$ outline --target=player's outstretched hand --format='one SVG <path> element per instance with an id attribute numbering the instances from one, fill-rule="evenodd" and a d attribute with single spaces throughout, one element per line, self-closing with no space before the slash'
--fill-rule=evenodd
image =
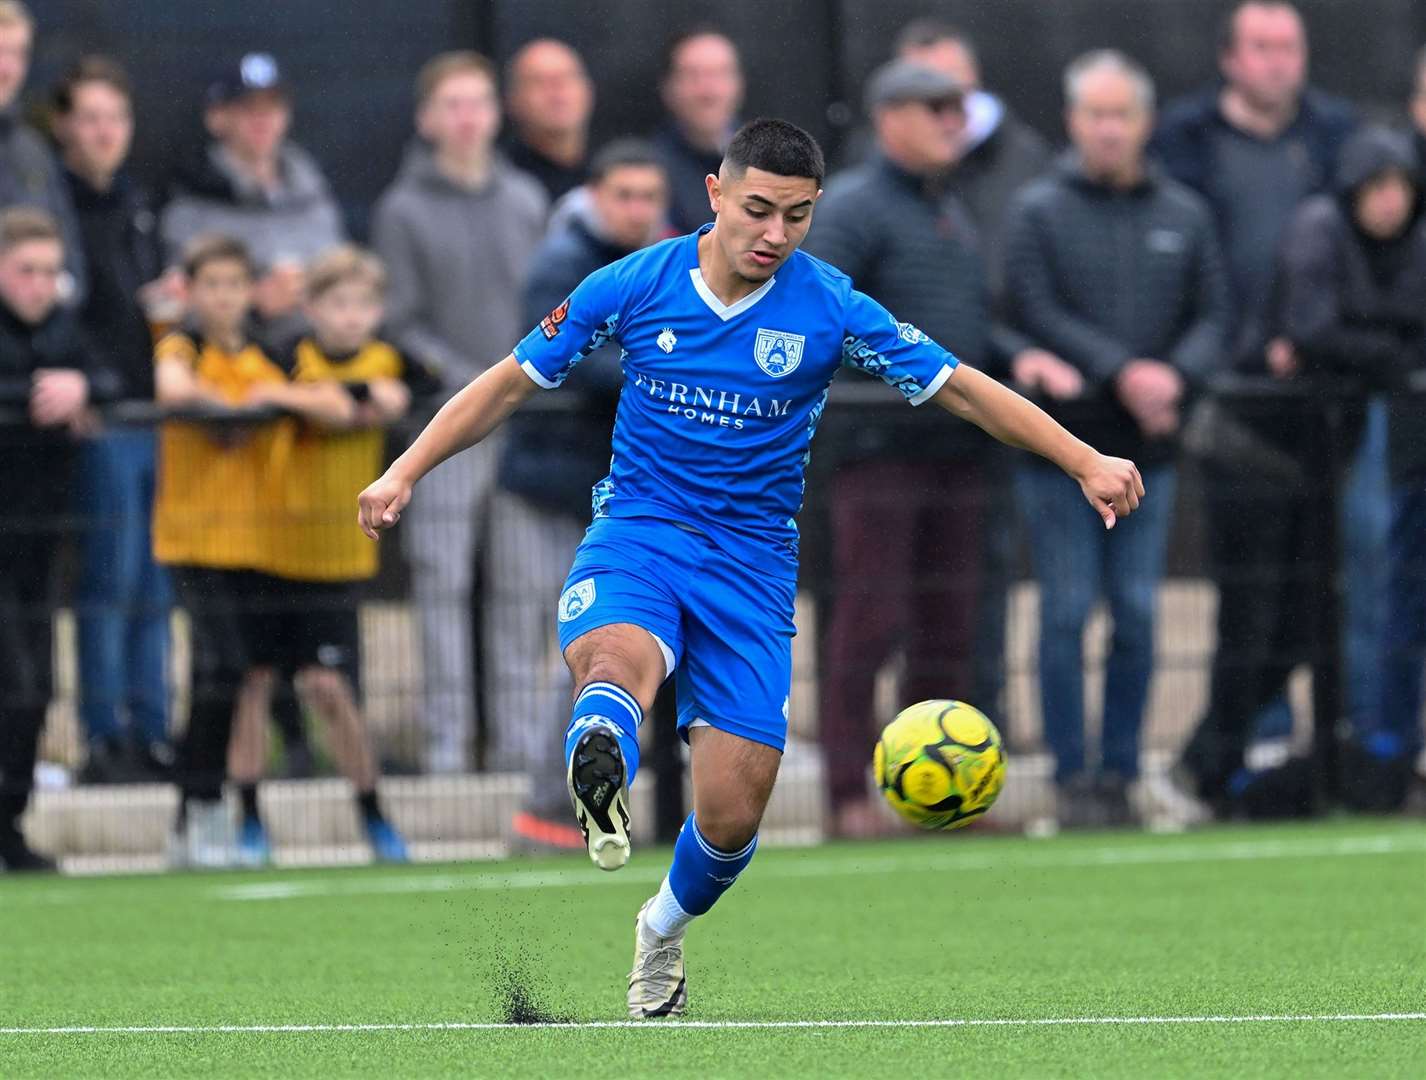
<path id="1" fill-rule="evenodd" d="M 358 522 L 364 533 L 373 540 L 379 539 L 379 533 L 394 526 L 400 519 L 401 511 L 407 506 L 412 496 L 412 485 L 401 479 L 384 475 L 361 492 L 358 498 L 359 507 Z"/>
<path id="2" fill-rule="evenodd" d="M 1096 453 L 1079 480 L 1084 495 L 1103 520 L 1106 529 L 1112 529 L 1119 517 L 1126 516 L 1139 507 L 1139 502 L 1146 492 L 1137 467 L 1131 461 Z"/>

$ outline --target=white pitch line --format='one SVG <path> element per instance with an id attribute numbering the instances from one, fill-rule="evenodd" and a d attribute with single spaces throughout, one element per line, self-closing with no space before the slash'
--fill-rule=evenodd
<path id="1" fill-rule="evenodd" d="M 879 1019 L 763 1021 L 589 1021 L 543 1022 L 530 1024 L 457 1022 L 347 1024 L 118 1026 L 0 1027 L 0 1035 L 39 1035 L 43 1036 L 141 1034 L 303 1034 L 397 1032 L 547 1030 L 760 1030 L 874 1028 L 927 1028 L 1158 1025 L 1268 1023 L 1322 1023 L 1426 1021 L 1426 1012 L 1404 1013 L 1284 1014 L 1184 1016 L 1006 1018 L 960 1018 L 917 1020 Z"/>
<path id="2" fill-rule="evenodd" d="M 998 852 L 980 842 L 978 851 L 920 853 L 831 859 L 815 855 L 759 865 L 758 879 L 843 876 L 910 871 L 972 872 L 1178 864 L 1300 858 L 1325 858 L 1426 853 L 1425 831 L 1371 836 L 1291 841 L 1231 841 L 1197 845 L 1166 842 L 1057 851 L 1051 847 L 1013 853 Z M 292 880 L 218 886 L 210 894 L 225 901 L 259 901 L 344 896 L 598 886 L 657 883 L 664 875 L 663 867 L 632 867 L 615 876 L 575 870 L 414 875 L 400 877 L 356 876 L 340 878 L 307 877 Z"/>

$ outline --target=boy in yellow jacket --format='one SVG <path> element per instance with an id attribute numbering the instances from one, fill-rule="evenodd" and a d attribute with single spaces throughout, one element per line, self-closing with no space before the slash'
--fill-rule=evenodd
<path id="1" fill-rule="evenodd" d="M 356 411 L 350 396 L 328 383 L 300 386 L 245 333 L 255 278 L 252 258 L 240 240 L 218 235 L 196 238 L 185 254 L 184 267 L 191 313 L 187 323 L 155 346 L 156 399 L 182 415 L 162 424 L 153 526 L 154 557 L 170 566 L 191 626 L 193 681 L 189 723 L 176 757 L 175 771 L 182 797 L 175 831 L 174 858 L 190 865 L 226 865 L 236 860 L 231 827 L 221 799 L 226 754 L 238 692 L 246 673 L 260 666 L 263 638 L 261 583 L 254 571 L 269 546 L 268 532 L 281 495 L 280 481 L 296 440 L 297 415 L 318 423 L 341 424 L 350 420 Z"/>
<path id="2" fill-rule="evenodd" d="M 256 792 L 267 757 L 267 730 L 273 690 L 278 678 L 291 682 L 326 727 L 333 756 L 354 789 L 358 815 L 375 856 L 382 861 L 406 861 L 407 846 L 380 806 L 377 795 L 378 768 L 356 692 L 360 647 L 358 608 L 360 583 L 376 575 L 377 549 L 364 538 L 350 510 L 356 495 L 382 471 L 386 426 L 406 413 L 413 394 L 435 390 L 436 381 L 374 335 L 383 316 L 385 270 L 373 254 L 345 245 L 324 254 L 308 267 L 305 313 L 313 330 L 293 345 L 288 366 L 295 387 L 336 386 L 351 401 L 352 417 L 341 428 L 301 422 L 282 476 L 280 507 L 258 565 L 271 614 L 266 637 L 270 666 L 249 682 L 229 758 L 230 776 L 238 786 L 244 815 L 239 844 L 245 863 L 261 864 L 270 858 L 269 841 L 259 813 Z"/>

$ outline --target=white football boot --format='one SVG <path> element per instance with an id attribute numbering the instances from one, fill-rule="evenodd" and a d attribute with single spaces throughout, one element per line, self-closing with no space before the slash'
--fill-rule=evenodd
<path id="1" fill-rule="evenodd" d="M 686 975 L 683 954 L 683 929 L 669 937 L 661 938 L 645 926 L 645 914 L 655 900 L 649 899 L 641 908 L 636 919 L 636 938 L 633 967 L 629 977 L 628 1000 L 629 1014 L 633 1020 L 681 1016 L 687 1007 Z"/>

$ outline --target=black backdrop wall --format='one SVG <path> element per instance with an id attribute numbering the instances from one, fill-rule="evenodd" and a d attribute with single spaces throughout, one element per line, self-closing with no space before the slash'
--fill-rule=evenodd
<path id="1" fill-rule="evenodd" d="M 297 137 L 322 160 L 360 236 L 371 203 L 393 174 L 410 129 L 412 79 L 421 62 L 440 49 L 471 46 L 502 60 L 527 39 L 546 34 L 566 38 L 583 53 L 601 90 L 595 125 L 598 137 L 647 129 L 657 119 L 656 75 L 663 41 L 678 28 L 711 18 L 740 44 L 748 71 L 748 114 L 777 113 L 803 124 L 834 147 L 847 120 L 858 121 L 859 86 L 866 73 L 885 56 L 896 28 L 913 16 L 935 13 L 963 25 L 978 43 L 987 82 L 1049 136 L 1059 135 L 1059 72 L 1070 57 L 1093 46 L 1116 46 L 1136 55 L 1155 73 L 1164 97 L 1179 93 L 1213 75 L 1215 29 L 1230 0 L 769 0 L 723 0 L 717 6 L 690 0 L 408 0 L 30 0 L 39 23 L 39 42 L 28 94 L 36 101 L 63 66 L 85 51 L 111 52 L 128 66 L 136 81 L 140 125 L 135 161 L 151 179 L 159 179 L 176 154 L 191 152 L 199 137 L 198 102 L 216 67 L 251 49 L 276 53 L 297 92 Z M 1303 0 L 1313 44 L 1314 79 L 1387 118 L 1400 111 L 1409 87 L 1414 50 L 1426 40 L 1426 4 L 1415 0 Z"/>

